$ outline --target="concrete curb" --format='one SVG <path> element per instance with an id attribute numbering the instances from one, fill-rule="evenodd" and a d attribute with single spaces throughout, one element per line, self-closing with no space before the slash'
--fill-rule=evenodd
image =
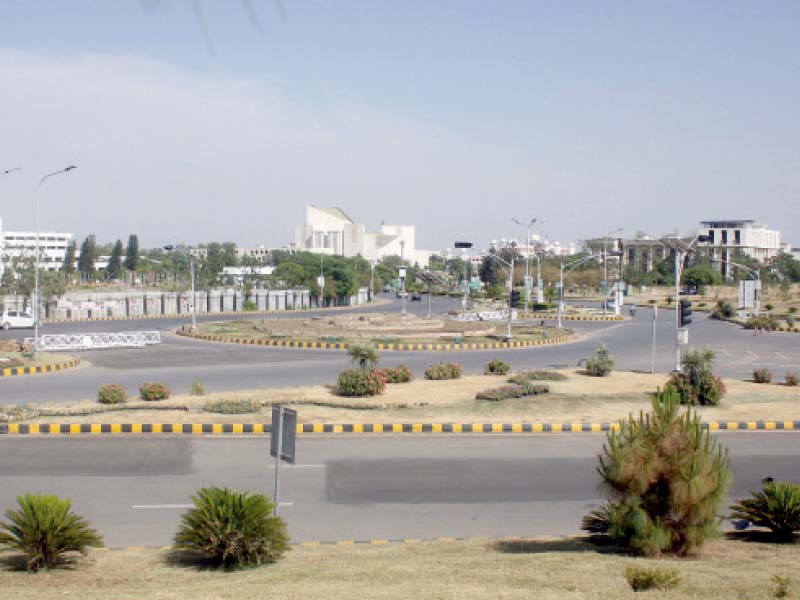
<path id="1" fill-rule="evenodd" d="M 570 334 L 543 340 L 480 343 L 464 344 L 402 344 L 375 344 L 375 349 L 383 351 L 416 351 L 431 352 L 454 351 L 474 351 L 519 348 L 523 348 L 564 343 L 574 338 L 574 334 Z M 341 342 L 330 342 L 308 341 L 292 339 L 278 340 L 262 340 L 198 334 L 177 330 L 177 335 L 208 341 L 283 348 L 304 349 L 342 350 L 348 349 L 348 344 Z"/>
<path id="2" fill-rule="evenodd" d="M 0 369 L 0 377 L 16 376 L 29 375 L 59 371 L 75 367 L 80 363 L 80 358 L 76 358 L 71 360 L 60 363 L 56 363 L 36 366 L 22 367 L 4 368 Z"/>
<path id="3" fill-rule="evenodd" d="M 561 319 L 564 321 L 589 321 L 587 322 L 595 321 L 599 322 L 608 321 L 624 321 L 626 317 L 613 315 L 611 316 L 592 316 L 570 315 L 562 315 Z M 538 315 L 534 314 L 531 318 L 535 319 L 552 320 L 557 320 L 559 316 L 550 314 L 544 315 Z"/>
<path id="4" fill-rule="evenodd" d="M 311 423 L 297 424 L 297 434 L 389 434 L 528 433 L 596 433 L 620 430 L 619 423 L 599 423 L 579 422 L 574 423 L 378 423 L 334 424 Z M 134 434 L 237 435 L 267 434 L 271 432 L 271 423 L 230 424 L 212 423 L 181 423 L 177 424 L 163 423 L 94 424 L 58 423 L 49 424 L 29 423 L 2 423 L 0 427 L 0 435 L 61 435 Z M 703 428 L 713 431 L 751 431 L 755 430 L 778 431 L 800 431 L 800 420 L 788 421 L 714 421 L 702 423 Z"/>

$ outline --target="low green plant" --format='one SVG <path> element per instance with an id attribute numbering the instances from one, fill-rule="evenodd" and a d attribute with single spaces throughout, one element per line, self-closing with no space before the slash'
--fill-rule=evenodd
<path id="1" fill-rule="evenodd" d="M 779 321 L 773 317 L 765 315 L 764 315 L 750 317 L 744 324 L 745 329 L 754 330 L 774 331 L 778 329 L 780 325 Z"/>
<path id="2" fill-rule="evenodd" d="M 665 387 L 673 389 L 679 396 L 683 404 L 694 405 L 717 405 L 728 390 L 720 378 L 714 375 L 711 370 L 715 354 L 709 347 L 701 350 L 691 349 L 687 350 L 682 360 L 682 369 L 680 373 L 672 374 Z"/>
<path id="3" fill-rule="evenodd" d="M 388 383 L 392 384 L 395 383 L 406 383 L 412 381 L 414 377 L 412 370 L 404 364 L 401 364 L 395 367 L 387 367 L 382 369 Z"/>
<path id="4" fill-rule="evenodd" d="M 349 345 L 347 350 L 353 364 L 363 371 L 368 371 L 372 369 L 376 366 L 379 359 L 378 353 L 374 346 L 368 342 L 356 342 Z"/>
<path id="5" fill-rule="evenodd" d="M 648 302 L 648 304 L 656 304 L 657 302 L 657 300 L 655 299 L 649 299 Z"/>
<path id="6" fill-rule="evenodd" d="M 26 568 L 30 571 L 53 568 L 57 566 L 65 553 L 75 551 L 85 554 L 89 547 L 102 547 L 102 540 L 99 534 L 90 527 L 87 520 L 72 512 L 70 500 L 53 495 L 39 494 L 27 494 L 17 498 L 19 510 L 8 509 L 5 513 L 5 517 L 8 521 L 0 522 L 0 546 L 21 552 L 27 556 Z"/>
<path id="7" fill-rule="evenodd" d="M 534 396 L 541 394 L 549 393 L 549 387 L 541 384 L 536 384 L 527 383 L 520 385 L 509 385 L 492 388 L 487 389 L 476 393 L 476 400 L 480 400 L 499 401 L 514 398 L 518 398 Z"/>
<path id="8" fill-rule="evenodd" d="M 785 385 L 793 387 L 798 386 L 798 383 L 800 383 L 800 379 L 797 374 L 793 373 L 786 373 L 785 378 Z"/>
<path id="9" fill-rule="evenodd" d="M 672 296 L 667 296 L 665 300 L 668 305 L 670 305 L 672 304 L 674 300 Z"/>
<path id="10" fill-rule="evenodd" d="M 242 306 L 243 311 L 250 312 L 256 311 L 257 307 L 256 303 L 252 300 L 248 299 L 249 300 L 245 300 Z"/>
<path id="11" fill-rule="evenodd" d="M 127 393 L 124 387 L 118 384 L 106 384 L 100 386 L 98 390 L 98 402 L 102 404 L 118 404 L 127 402 Z"/>
<path id="12" fill-rule="evenodd" d="M 653 589 L 664 590 L 669 590 L 674 588 L 682 581 L 676 569 L 667 567 L 647 567 L 631 564 L 626 567 L 625 576 L 628 583 L 634 592 L 644 591 Z"/>
<path id="13" fill-rule="evenodd" d="M 511 383 L 520 385 L 532 381 L 562 381 L 567 380 L 567 376 L 559 372 L 550 370 L 535 370 L 533 371 L 524 371 L 516 373 L 508 378 L 508 382 Z"/>
<path id="14" fill-rule="evenodd" d="M 736 313 L 736 310 L 732 303 L 726 300 L 717 300 L 715 307 L 711 313 L 711 317 L 717 319 L 730 319 L 734 317 Z"/>
<path id="15" fill-rule="evenodd" d="M 442 362 L 428 367 L 425 372 L 425 379 L 432 380 L 441 380 L 460 379 L 463 373 L 462 368 L 459 364 L 451 362 Z"/>
<path id="16" fill-rule="evenodd" d="M 754 383 L 767 384 L 771 383 L 772 379 L 772 374 L 770 370 L 765 368 L 757 368 L 753 370 L 753 379 Z"/>
<path id="17" fill-rule="evenodd" d="M 361 397 L 374 396 L 383 392 L 387 383 L 387 379 L 383 372 L 379 369 L 363 370 L 358 368 L 344 370 L 339 374 L 336 385 L 336 391 L 338 395 L 349 397 Z"/>
<path id="18" fill-rule="evenodd" d="M 785 598 L 789 597 L 791 580 L 789 577 L 784 576 L 774 575 L 770 580 L 773 586 L 771 591 L 774 598 Z"/>
<path id="19" fill-rule="evenodd" d="M 770 303 L 766 303 L 765 306 L 765 310 L 769 312 L 770 312 L 774 309 L 774 305 Z"/>
<path id="20" fill-rule="evenodd" d="M 612 372 L 614 364 L 613 360 L 609 354 L 605 345 L 601 345 L 598 349 L 593 357 L 589 358 L 586 362 L 586 371 L 589 375 L 597 377 L 602 377 L 606 376 Z"/>
<path id="21" fill-rule="evenodd" d="M 219 400 L 206 402 L 202 407 L 202 411 L 222 414 L 250 414 L 260 412 L 261 406 L 257 401 L 248 399 L 242 399 L 240 400 Z"/>
<path id="22" fill-rule="evenodd" d="M 797 307 L 793 306 L 788 308 L 788 312 L 791 314 L 793 314 L 797 312 Z"/>
<path id="23" fill-rule="evenodd" d="M 139 393 L 141 400 L 148 401 L 154 401 L 168 399 L 172 393 L 166 384 L 159 382 L 148 382 L 140 385 L 139 388 Z"/>
<path id="24" fill-rule="evenodd" d="M 198 381 L 193 381 L 189 388 L 189 396 L 205 396 L 207 392 L 205 385 Z"/>
<path id="25" fill-rule="evenodd" d="M 762 484 L 762 489 L 757 492 L 751 492 L 751 498 L 740 500 L 729 508 L 733 511 L 730 518 L 751 521 L 754 525 L 770 529 L 776 542 L 791 542 L 796 531 L 800 531 L 800 484 L 777 481 L 767 481 Z"/>
<path id="26" fill-rule="evenodd" d="M 510 370 L 510 365 L 507 363 L 497 358 L 493 358 L 485 365 L 484 372 L 485 375 L 503 375 L 507 374 Z"/>
<path id="27" fill-rule="evenodd" d="M 182 515 L 180 526 L 175 536 L 175 546 L 180 549 L 199 552 L 216 565 L 227 569 L 255 566 L 276 561 L 290 548 L 285 522 L 272 514 L 276 506 L 265 495 L 231 490 L 227 488 L 207 487 L 199 490 L 191 499 L 194 506 Z"/>

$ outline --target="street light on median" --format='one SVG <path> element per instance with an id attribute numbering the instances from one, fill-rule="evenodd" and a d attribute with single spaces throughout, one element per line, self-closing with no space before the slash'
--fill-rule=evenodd
<path id="1" fill-rule="evenodd" d="M 162 247 L 167 251 L 175 251 L 188 259 L 190 268 L 191 287 L 192 295 L 192 312 L 191 316 L 192 320 L 192 330 L 194 333 L 197 329 L 196 314 L 196 303 L 195 280 L 194 259 L 191 252 L 186 252 L 173 245 L 166 245 Z"/>
<path id="2" fill-rule="evenodd" d="M 41 255 L 40 238 L 40 193 L 43 183 L 49 178 L 61 174 L 66 173 L 78 167 L 71 165 L 65 168 L 45 175 L 41 178 L 37 187 L 36 198 L 36 240 L 35 249 L 36 253 L 35 268 L 35 281 L 33 310 L 34 326 L 34 341 L 33 354 L 35 360 L 38 355 L 39 323 L 39 309 L 40 259 Z M 18 169 L 12 169 L 3 174 L 10 172 Z"/>

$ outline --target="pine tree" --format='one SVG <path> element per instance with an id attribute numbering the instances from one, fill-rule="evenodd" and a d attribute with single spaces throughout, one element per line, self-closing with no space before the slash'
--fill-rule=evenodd
<path id="1" fill-rule="evenodd" d="M 88 235 L 82 243 L 78 263 L 78 268 L 81 273 L 92 275 L 94 271 L 96 244 L 94 235 Z"/>
<path id="2" fill-rule="evenodd" d="M 132 272 L 137 270 L 139 262 L 138 236 L 135 234 L 130 234 L 126 250 L 126 258 L 125 256 L 124 266 L 127 270 Z"/>
<path id="3" fill-rule="evenodd" d="M 118 239 L 113 247 L 106 270 L 107 279 L 118 279 L 122 267 L 121 263 L 123 248 L 121 240 Z"/>
<path id="4" fill-rule="evenodd" d="M 76 242 L 72 239 L 66 248 L 64 262 L 62 268 L 63 274 L 72 274 L 75 270 L 76 248 Z"/>
<path id="5" fill-rule="evenodd" d="M 720 447 L 707 430 L 703 430 L 699 417 L 690 410 L 680 412 L 680 398 L 673 389 L 657 392 L 653 400 L 652 412 L 622 421 L 618 432 L 611 431 L 599 459 L 598 471 L 607 485 L 614 491 L 616 497 L 585 517 L 583 521 L 583 530 L 605 534 L 615 542 L 634 552 L 652 556 L 667 553 L 685 555 L 697 549 L 705 540 L 718 534 L 721 505 L 725 498 L 730 479 L 728 450 Z"/>

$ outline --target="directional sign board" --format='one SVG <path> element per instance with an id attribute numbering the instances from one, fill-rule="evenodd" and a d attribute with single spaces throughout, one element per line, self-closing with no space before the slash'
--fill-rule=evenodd
<path id="1" fill-rule="evenodd" d="M 270 445 L 270 452 L 271 456 L 276 457 L 278 453 L 279 436 L 280 437 L 281 453 L 281 459 L 291 464 L 295 464 L 295 449 L 297 417 L 297 411 L 273 404 L 272 411 L 272 423 Z M 281 410 L 283 414 L 281 418 Z"/>
<path id="2" fill-rule="evenodd" d="M 454 245 L 455 248 L 459 248 L 466 249 L 474 247 L 472 242 L 460 241 L 456 241 Z"/>

